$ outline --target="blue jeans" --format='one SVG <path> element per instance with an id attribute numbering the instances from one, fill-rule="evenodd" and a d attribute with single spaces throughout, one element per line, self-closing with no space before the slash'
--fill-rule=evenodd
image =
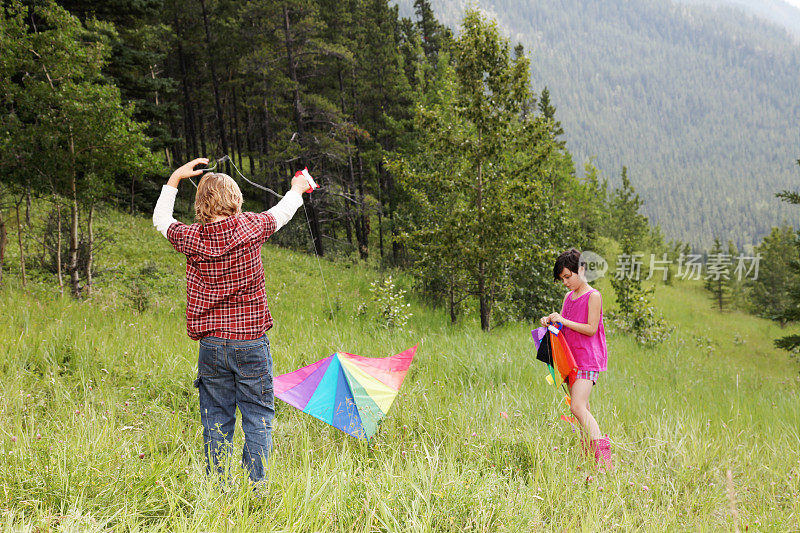
<path id="1" fill-rule="evenodd" d="M 264 478 L 264 468 L 270 452 L 272 443 L 271 434 L 274 415 L 274 401 L 272 377 L 272 363 L 268 339 L 265 335 L 257 339 L 249 340 L 232 340 L 215 337 L 206 337 L 200 340 L 198 370 L 198 377 L 195 383 L 199 390 L 199 400 L 206 458 L 207 473 L 216 472 L 222 475 L 231 446 L 235 426 L 237 405 L 241 413 L 245 442 L 242 455 L 242 463 L 252 481 L 257 482 Z"/>

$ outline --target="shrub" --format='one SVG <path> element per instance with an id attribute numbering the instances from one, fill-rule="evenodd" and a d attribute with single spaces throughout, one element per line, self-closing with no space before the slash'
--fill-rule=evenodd
<path id="1" fill-rule="evenodd" d="M 410 304 L 405 302 L 404 296 L 406 291 L 397 287 L 396 286 L 391 275 L 381 280 L 372 282 L 370 290 L 372 294 L 372 300 L 378 304 L 378 321 L 383 325 L 388 328 L 400 327 L 404 326 L 412 315 L 409 310 Z"/>

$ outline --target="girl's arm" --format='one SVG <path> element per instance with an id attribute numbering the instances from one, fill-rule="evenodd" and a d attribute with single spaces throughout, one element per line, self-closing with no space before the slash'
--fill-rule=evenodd
<path id="1" fill-rule="evenodd" d="M 588 336 L 592 336 L 596 333 L 598 328 L 602 310 L 602 300 L 599 291 L 595 291 L 589 296 L 588 309 L 588 323 L 580 323 L 570 320 L 565 319 L 558 313 L 553 313 L 548 317 L 551 322 L 560 322 L 565 326 L 577 332 Z"/>

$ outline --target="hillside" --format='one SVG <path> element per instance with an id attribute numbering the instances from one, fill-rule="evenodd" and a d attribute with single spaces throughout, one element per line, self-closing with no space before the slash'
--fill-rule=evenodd
<path id="1" fill-rule="evenodd" d="M 276 374 L 291 370 L 340 350 L 368 356 L 389 356 L 419 342 L 420 350 L 397 400 L 370 448 L 278 401 L 268 492 L 256 499 L 244 485 L 224 495 L 204 478 L 201 429 L 195 388 L 197 345 L 184 335 L 183 261 L 146 220 L 105 211 L 97 222 L 108 243 L 100 257 L 96 296 L 82 302 L 58 297 L 51 278 L 32 271 L 35 281 L 25 289 L 19 287 L 18 257 L 11 246 L 0 301 L 0 338 L 6 352 L 0 363 L 0 517 L 3 530 L 126 531 L 464 531 L 733 529 L 734 519 L 741 529 L 794 530 L 800 511 L 800 409 L 798 364 L 770 343 L 780 332 L 775 324 L 736 312 L 717 314 L 699 285 L 683 283 L 656 288 L 656 303 L 676 329 L 671 340 L 655 349 L 642 349 L 626 336 L 609 329 L 610 367 L 592 396 L 592 408 L 613 440 L 617 469 L 613 475 L 600 475 L 576 451 L 577 437 L 558 417 L 565 411 L 560 394 L 545 383 L 543 367 L 533 357 L 528 324 L 510 324 L 486 334 L 471 320 L 451 326 L 445 313 L 411 299 L 413 317 L 406 328 L 391 330 L 380 326 L 368 284 L 382 273 L 345 261 L 321 261 L 268 244 L 263 249 L 269 299 L 277 325 L 269 332 Z M 131 280 L 144 266 L 150 299 L 141 313 L 131 308 Z M 613 309 L 613 294 L 601 283 L 607 309 Z"/>
<path id="2" fill-rule="evenodd" d="M 800 67 L 800 49 L 784 30 L 736 10 L 672 4 L 667 0 L 647 0 L 633 3 L 620 0 L 567 0 L 556 3 L 542 1 L 482 0 L 472 3 L 496 18 L 511 38 L 524 44 L 532 60 L 533 82 L 538 89 L 548 86 L 565 130 L 568 146 L 579 163 L 593 156 L 606 177 L 617 184 L 621 167 L 627 164 L 632 181 L 645 200 L 644 212 L 671 237 L 708 247 L 713 235 L 732 240 L 740 246 L 757 243 L 770 227 L 785 220 L 792 224 L 800 223 L 800 213 L 775 199 L 775 191 L 797 187 L 800 172 L 794 162 L 800 154 L 797 127 L 799 120 L 797 77 Z M 453 28 L 458 26 L 467 2 L 463 0 L 432 0 L 436 15 Z M 401 12 L 412 14 L 412 1 L 401 0 Z"/>
<path id="3" fill-rule="evenodd" d="M 796 0 L 678 0 L 690 3 L 704 4 L 714 6 L 731 6 L 739 8 L 743 11 L 767 20 L 786 29 L 800 42 L 800 3 Z"/>

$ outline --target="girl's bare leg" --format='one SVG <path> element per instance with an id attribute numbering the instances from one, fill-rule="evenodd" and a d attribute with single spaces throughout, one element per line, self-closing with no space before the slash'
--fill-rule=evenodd
<path id="1" fill-rule="evenodd" d="M 576 379 L 570 388 L 571 398 L 571 412 L 579 421 L 584 431 L 592 440 L 601 438 L 602 436 L 598 425 L 595 419 L 589 410 L 589 397 L 592 390 L 593 384 L 591 380 L 583 379 Z"/>

